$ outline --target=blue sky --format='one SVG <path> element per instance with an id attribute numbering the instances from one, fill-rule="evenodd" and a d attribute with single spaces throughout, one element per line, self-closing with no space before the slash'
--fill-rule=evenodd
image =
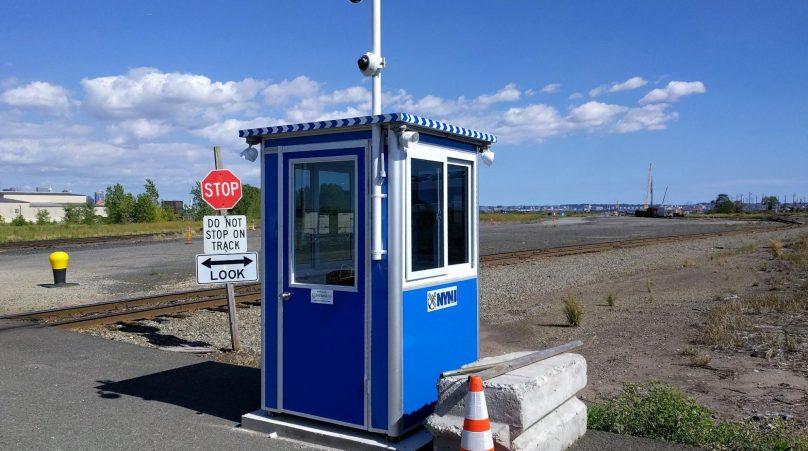
<path id="1" fill-rule="evenodd" d="M 383 111 L 405 111 L 498 134 L 495 165 L 481 168 L 481 204 L 552 204 L 576 202 L 642 203 L 648 162 L 653 162 L 657 194 L 669 185 L 668 204 L 713 200 L 718 193 L 808 197 L 808 57 L 808 2 L 598 1 L 382 1 L 382 52 L 388 63 L 383 75 Z M 187 199 L 190 186 L 212 167 L 212 145 L 223 146 L 225 164 L 249 183 L 258 184 L 258 165 L 240 161 L 237 129 L 369 114 L 370 84 L 355 68 L 355 59 L 370 48 L 370 4 L 331 0 L 293 1 L 202 1 L 72 2 L 31 0 L 4 3 L 0 22 L 0 186 L 67 188 L 89 194 L 117 182 L 138 193 L 146 177 L 154 179 L 164 199 Z"/>

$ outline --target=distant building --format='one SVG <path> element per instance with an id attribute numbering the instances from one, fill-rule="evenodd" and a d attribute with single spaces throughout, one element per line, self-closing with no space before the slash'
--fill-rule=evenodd
<path id="1" fill-rule="evenodd" d="M 94 205 L 97 206 L 104 206 L 105 204 L 105 192 L 103 191 L 96 191 L 94 194 Z"/>
<path id="2" fill-rule="evenodd" d="M 167 207 L 173 211 L 175 215 L 183 215 L 184 206 L 183 202 L 178 200 L 171 200 L 169 201 L 162 201 L 161 205 L 165 208 Z"/>
<path id="3" fill-rule="evenodd" d="M 84 205 L 87 201 L 87 197 L 82 194 L 75 194 L 65 191 L 58 193 L 50 191 L 37 191 L 31 192 L 3 190 L 0 194 L 0 214 L 5 222 L 10 222 L 16 217 L 21 215 L 28 221 L 36 221 L 36 214 L 42 210 L 48 211 L 51 221 L 63 221 L 65 205 Z M 95 215 L 106 217 L 106 208 L 95 206 Z"/>

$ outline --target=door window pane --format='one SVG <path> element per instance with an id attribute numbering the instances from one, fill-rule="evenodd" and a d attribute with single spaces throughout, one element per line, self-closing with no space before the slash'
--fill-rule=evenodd
<path id="1" fill-rule="evenodd" d="M 444 263 L 443 254 L 443 221 L 442 217 L 443 189 L 443 163 L 412 158 L 411 163 L 411 255 L 412 272 L 443 267 Z"/>
<path id="2" fill-rule="evenodd" d="M 355 244 L 356 226 L 355 219 L 356 205 L 354 160 L 305 163 L 295 163 L 293 167 L 293 199 L 294 283 L 354 286 L 354 273 L 356 265 Z"/>
<path id="3" fill-rule="evenodd" d="M 469 250 L 469 241 L 470 227 L 469 215 L 470 211 L 469 198 L 469 166 L 447 164 L 447 195 L 448 203 L 447 207 L 448 249 L 448 265 L 470 263 Z"/>

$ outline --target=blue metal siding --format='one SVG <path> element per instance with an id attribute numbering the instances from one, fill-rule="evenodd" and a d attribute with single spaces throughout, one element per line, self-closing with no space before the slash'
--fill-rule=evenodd
<path id="1" fill-rule="evenodd" d="M 357 131 L 338 133 L 334 133 L 294 137 L 287 137 L 269 138 L 264 141 L 264 147 L 290 146 L 295 145 L 312 144 L 336 142 L 365 139 L 371 139 L 371 130 Z"/>
<path id="2" fill-rule="evenodd" d="M 387 412 L 388 382 L 388 348 L 387 344 L 388 322 L 388 254 L 384 254 L 381 261 L 371 261 L 372 290 L 371 295 L 371 428 L 386 430 L 388 426 Z M 383 248 L 389 251 L 388 228 L 387 230 L 388 218 L 387 214 L 388 206 L 386 197 L 382 201 L 382 238 Z M 385 179 L 382 188 L 382 193 L 387 195 L 387 179 Z"/>
<path id="3" fill-rule="evenodd" d="M 432 135 L 425 133 L 419 133 L 419 142 L 436 145 L 437 146 L 446 147 L 459 150 L 471 152 L 477 152 L 477 145 L 471 143 L 453 140 L 448 138 Z"/>
<path id="4" fill-rule="evenodd" d="M 262 295 L 262 304 L 264 311 L 264 322 L 263 329 L 264 333 L 263 348 L 265 367 L 263 371 L 264 376 L 265 398 L 264 403 L 266 407 L 274 409 L 278 408 L 277 385 L 277 371 L 278 367 L 277 354 L 277 340 L 278 288 L 277 284 L 278 264 L 278 200 L 277 193 L 278 155 L 273 153 L 264 155 L 264 187 L 265 191 L 264 220 L 265 227 L 262 231 L 263 262 L 261 278 L 264 282 L 265 289 Z"/>
<path id="5" fill-rule="evenodd" d="M 476 360 L 478 356 L 477 317 L 477 278 L 470 279 L 410 290 L 403 293 L 403 427 L 406 429 L 420 422 L 431 413 L 437 398 L 436 385 L 441 372 L 451 370 Z M 457 286 L 456 305 L 438 310 L 428 311 L 427 304 L 427 291 Z"/>

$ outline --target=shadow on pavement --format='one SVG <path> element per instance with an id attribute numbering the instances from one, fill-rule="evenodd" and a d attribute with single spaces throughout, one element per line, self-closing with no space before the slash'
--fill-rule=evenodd
<path id="1" fill-rule="evenodd" d="M 101 384 L 97 386 L 99 397 L 113 401 L 123 395 L 139 397 L 144 400 L 168 403 L 193 410 L 201 414 L 205 414 L 240 423 L 242 414 L 256 410 L 260 407 L 260 369 L 210 361 L 200 363 L 157 373 L 120 381 L 97 381 Z"/>

